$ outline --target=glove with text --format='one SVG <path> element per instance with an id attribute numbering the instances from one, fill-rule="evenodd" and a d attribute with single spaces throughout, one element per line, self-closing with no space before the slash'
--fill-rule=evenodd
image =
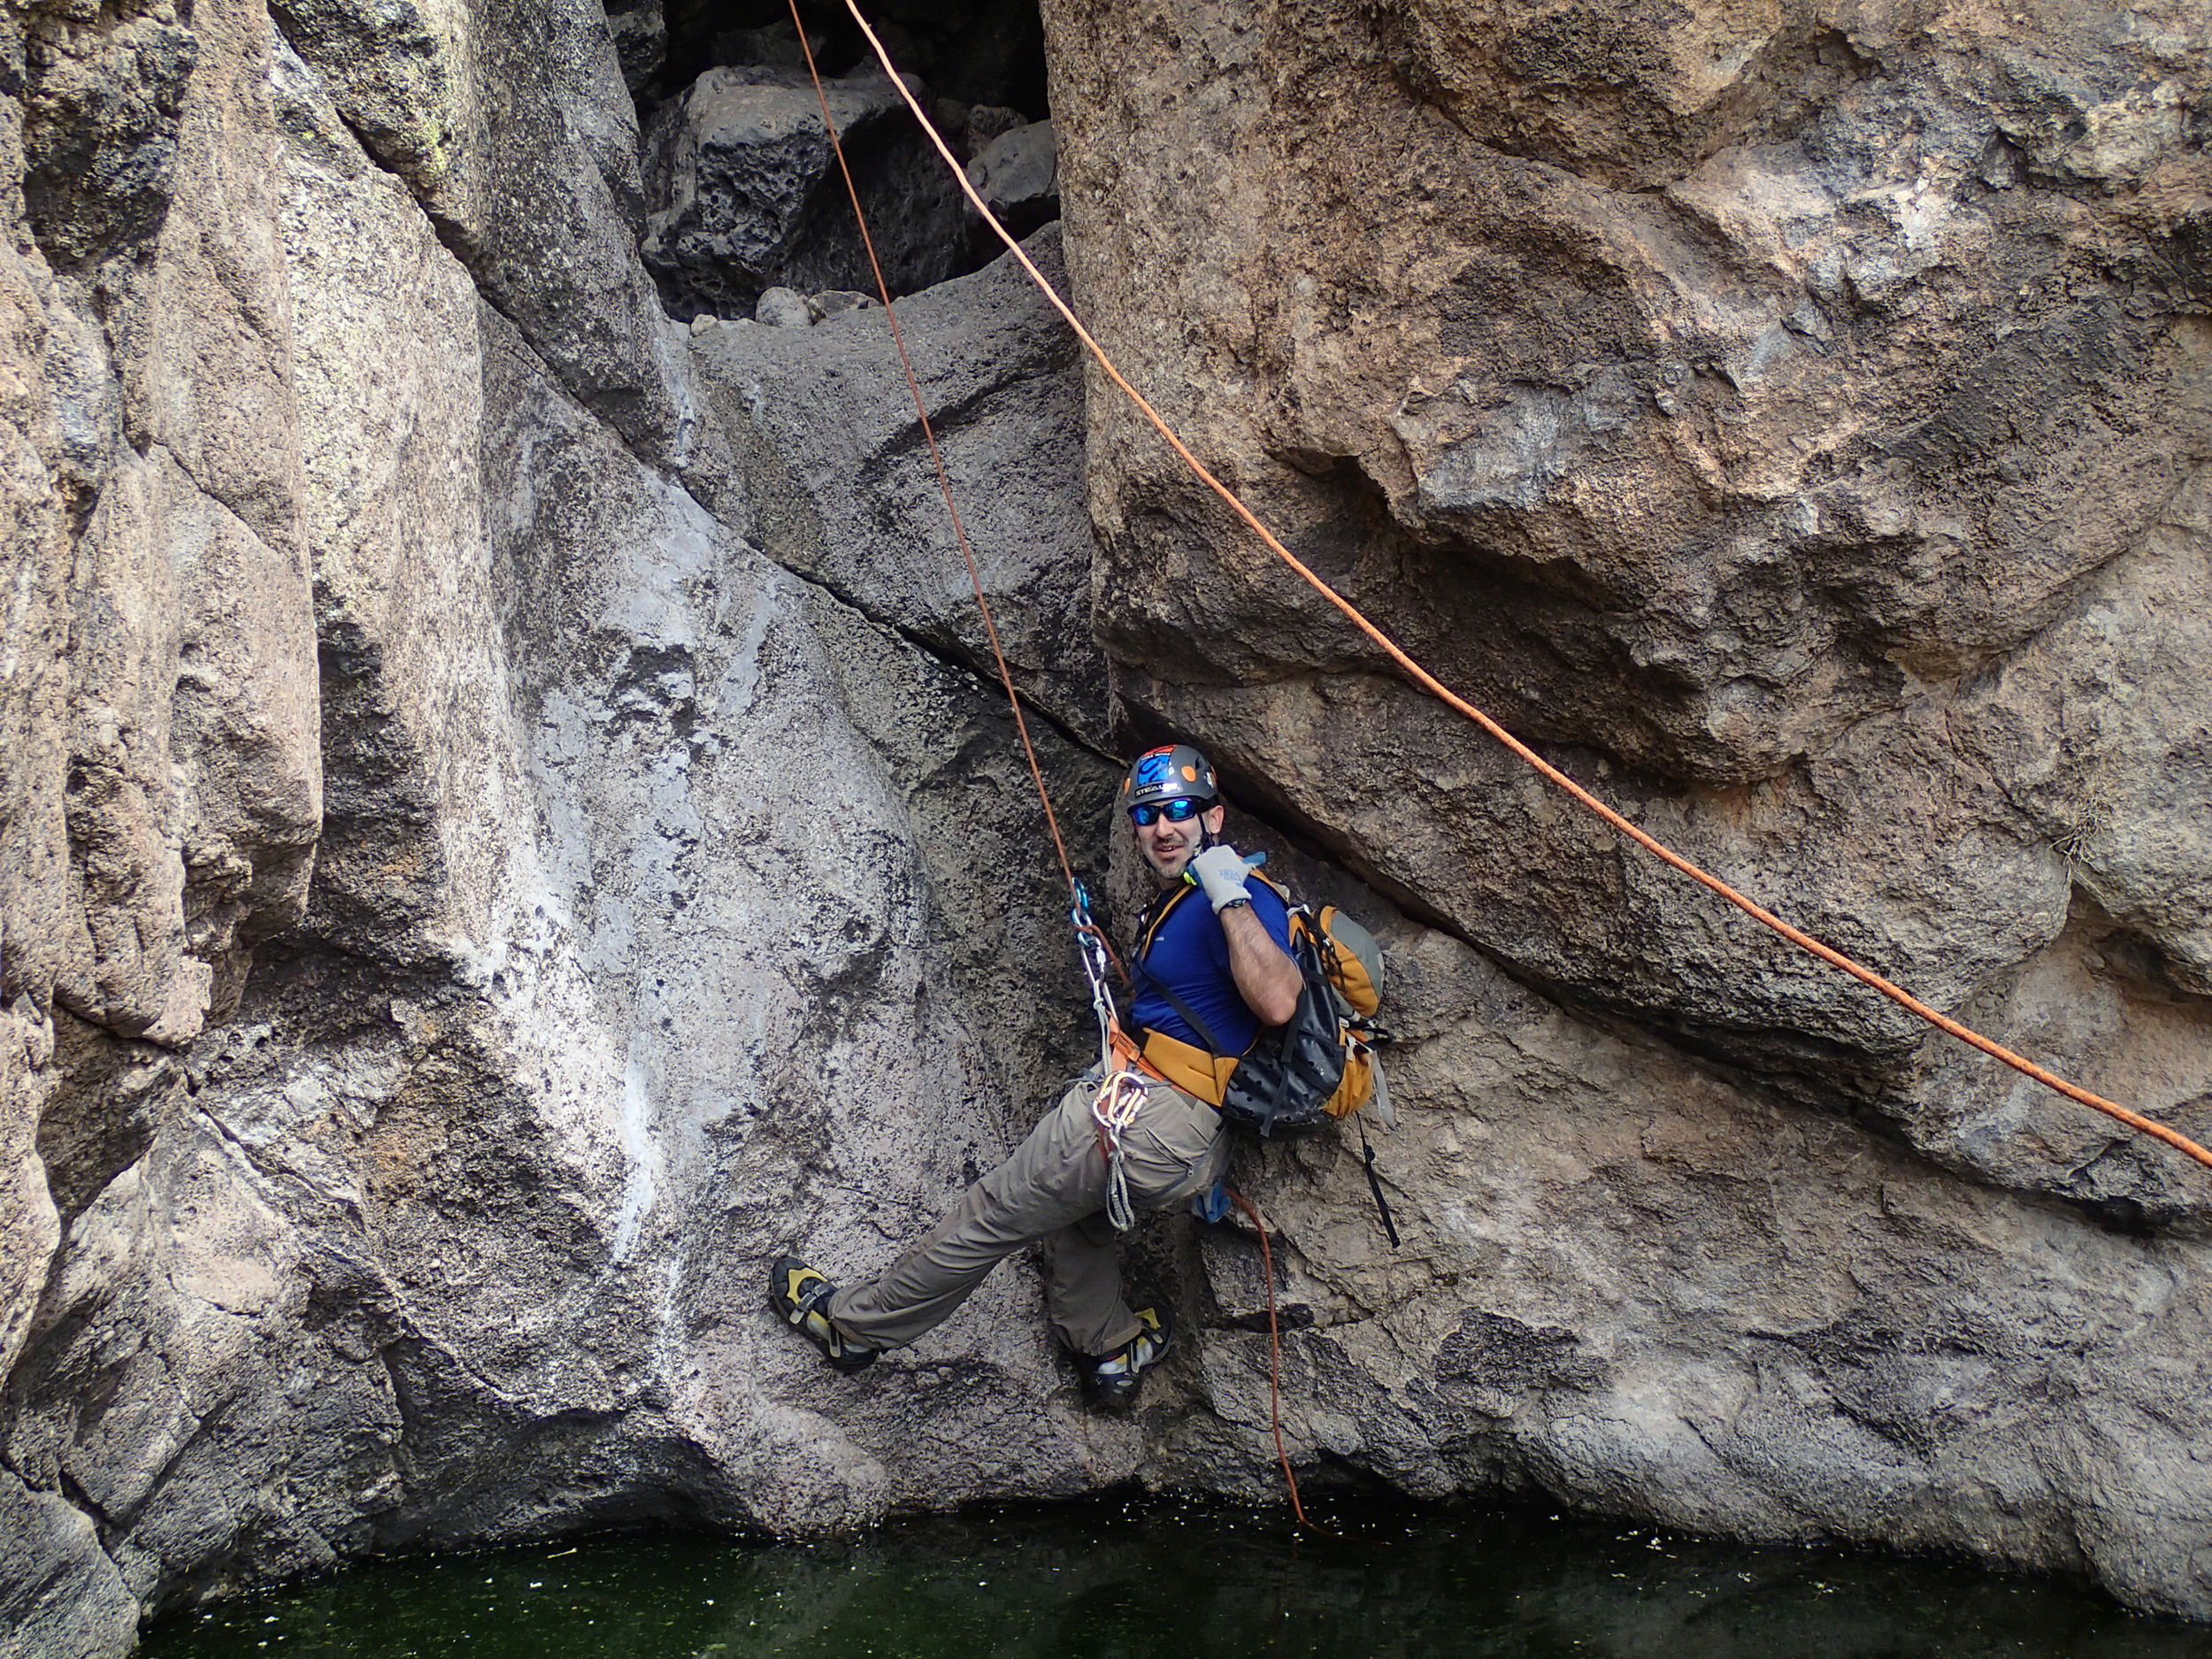
<path id="1" fill-rule="evenodd" d="M 1206 896 L 1216 914 L 1235 902 L 1249 902 L 1246 880 L 1248 871 L 1247 861 L 1233 846 L 1221 842 L 1201 851 L 1192 861 L 1188 868 L 1205 892 Z"/>

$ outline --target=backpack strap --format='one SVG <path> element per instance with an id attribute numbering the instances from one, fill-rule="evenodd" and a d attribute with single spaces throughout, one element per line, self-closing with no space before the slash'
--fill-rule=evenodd
<path id="1" fill-rule="evenodd" d="M 1179 884 L 1156 900 L 1141 913 L 1138 921 L 1139 939 L 1133 958 L 1139 966 L 1148 953 L 1157 932 L 1173 909 L 1194 890 L 1189 884 Z"/>
<path id="2" fill-rule="evenodd" d="M 1173 910 L 1194 889 L 1186 883 L 1171 889 L 1140 918 L 1140 940 L 1132 961 L 1132 978 L 1159 990 L 1187 1025 L 1197 1034 L 1213 1056 L 1222 1058 L 1225 1052 L 1198 1015 L 1162 979 L 1149 972 L 1144 965 L 1159 930 Z"/>
<path id="3" fill-rule="evenodd" d="M 1217 1059 L 1227 1057 L 1224 1049 L 1214 1038 L 1202 1020 L 1164 981 L 1147 973 L 1145 977 L 1146 982 L 1158 989 L 1167 999 L 1179 1017 L 1198 1034 L 1210 1054 Z M 1137 965 L 1141 972 L 1141 962 Z"/>
<path id="4" fill-rule="evenodd" d="M 1164 980 L 1147 971 L 1144 964 L 1157 933 L 1175 906 L 1194 890 L 1186 884 L 1169 891 L 1140 918 L 1140 941 L 1132 959 L 1131 976 L 1135 987 L 1148 986 L 1157 989 L 1204 1046 L 1202 1051 L 1164 1033 L 1148 1031 L 1143 1051 L 1148 1063 L 1164 1069 L 1176 1085 L 1217 1107 L 1227 1079 L 1223 1064 L 1233 1069 L 1239 1056 L 1225 1053 L 1202 1018 Z"/>

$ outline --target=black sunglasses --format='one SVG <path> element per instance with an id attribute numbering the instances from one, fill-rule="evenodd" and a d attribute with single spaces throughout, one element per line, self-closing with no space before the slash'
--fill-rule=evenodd
<path id="1" fill-rule="evenodd" d="M 1141 804 L 1130 809 L 1130 817 L 1137 826 L 1148 826 L 1164 817 L 1171 823 L 1182 823 L 1189 820 L 1204 810 L 1205 803 L 1188 797 L 1179 797 L 1162 803 Z"/>

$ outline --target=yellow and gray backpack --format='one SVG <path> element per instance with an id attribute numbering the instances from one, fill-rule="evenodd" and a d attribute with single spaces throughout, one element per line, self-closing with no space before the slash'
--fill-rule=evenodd
<path id="1" fill-rule="evenodd" d="M 1300 1135 L 1371 1105 L 1386 1123 L 1390 1114 L 1377 1047 L 1390 1039 L 1376 1022 L 1383 985 L 1383 954 L 1371 932 L 1333 905 L 1314 912 L 1270 880 L 1288 908 L 1292 953 L 1304 981 L 1297 1009 L 1283 1026 L 1263 1028 L 1249 1050 L 1239 1055 L 1224 1053 L 1199 1017 L 1164 984 L 1154 981 L 1206 1046 L 1202 1049 L 1156 1033 L 1147 1035 L 1145 1060 L 1171 1081 L 1217 1105 L 1232 1125 L 1266 1138 Z M 1188 889 L 1178 889 L 1150 918 L 1138 951 L 1139 967 L 1154 932 Z"/>
<path id="2" fill-rule="evenodd" d="M 1270 880 L 1288 906 L 1293 953 L 1303 982 L 1296 1010 L 1285 1025 L 1263 1029 L 1242 1056 L 1224 1056 L 1197 1015 L 1164 982 L 1153 981 L 1208 1047 L 1201 1049 L 1156 1032 L 1148 1033 L 1142 1052 L 1146 1064 L 1168 1079 L 1215 1104 L 1232 1125 L 1266 1138 L 1299 1136 L 1366 1109 L 1387 1127 L 1396 1127 L 1377 1048 L 1392 1039 L 1376 1022 L 1383 991 L 1383 955 L 1371 932 L 1332 905 L 1313 912 Z M 1359 1136 L 1365 1178 L 1392 1248 L 1401 1245 L 1371 1148 L 1361 1125 Z M 1192 889 L 1180 887 L 1150 914 L 1136 953 L 1137 972 L 1165 913 Z M 1206 1220 L 1218 1220 L 1227 1203 L 1225 1196 L 1217 1208 L 1202 1209 Z"/>

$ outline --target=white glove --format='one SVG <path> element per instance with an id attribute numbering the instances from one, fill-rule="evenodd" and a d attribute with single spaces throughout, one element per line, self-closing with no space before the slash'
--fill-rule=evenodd
<path id="1" fill-rule="evenodd" d="M 1204 890 L 1207 898 L 1217 914 L 1233 903 L 1249 901 L 1246 882 L 1248 866 L 1245 858 L 1227 843 L 1218 843 L 1196 854 L 1187 867 Z"/>

